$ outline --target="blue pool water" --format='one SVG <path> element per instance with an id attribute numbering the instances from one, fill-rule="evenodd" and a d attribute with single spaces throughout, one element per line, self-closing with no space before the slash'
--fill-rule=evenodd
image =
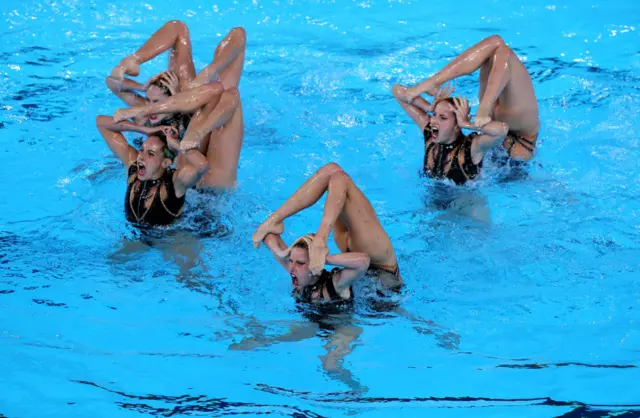
<path id="1" fill-rule="evenodd" d="M 200 2 L 156 1 L 4 1 L 0 7 L 0 150 L 3 178 L 0 203 L 0 417 L 207 416 L 237 415 L 402 417 L 407 416 L 531 417 L 640 416 L 639 250 L 640 246 L 640 118 L 640 7 L 636 1 L 494 1 L 422 2 L 409 0 Z M 181 19 L 190 26 L 197 69 L 208 63 L 221 36 L 237 25 L 248 32 L 247 59 L 240 89 L 244 103 L 246 134 L 240 164 L 238 193 L 213 201 L 190 195 L 189 210 L 212 219 L 204 234 L 189 215 L 173 231 L 145 238 L 123 220 L 124 170 L 101 140 L 93 124 L 97 114 L 111 114 L 122 104 L 107 91 L 104 80 L 114 65 L 168 19 Z M 540 104 L 542 143 L 528 178 L 506 181 L 507 174 L 490 165 L 477 184 L 457 189 L 418 177 L 423 152 L 421 134 L 391 98 L 393 83 L 414 83 L 432 74 L 468 46 L 497 32 L 513 47 L 532 73 Z M 395 310 L 359 302 L 354 313 L 320 324 L 298 312 L 289 294 L 290 282 L 264 249 L 254 250 L 249 239 L 256 226 L 318 168 L 331 161 L 339 163 L 367 194 L 395 245 L 407 287 Z M 286 241 L 318 227 L 322 202 L 286 222 Z M 477 101 L 476 76 L 457 80 L 456 89 Z M 166 68 L 164 56 L 144 66 L 141 80 Z"/>

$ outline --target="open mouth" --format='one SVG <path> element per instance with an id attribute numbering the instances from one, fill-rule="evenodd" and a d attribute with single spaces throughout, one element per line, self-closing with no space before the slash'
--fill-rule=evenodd
<path id="1" fill-rule="evenodd" d="M 140 162 L 137 163 L 138 167 L 138 177 L 144 177 L 146 173 L 146 168 L 144 164 Z"/>
<path id="2" fill-rule="evenodd" d="M 298 286 L 298 278 L 293 274 L 291 274 L 292 285 L 296 287 Z"/>
<path id="3" fill-rule="evenodd" d="M 432 133 L 431 139 L 436 139 L 438 135 L 439 132 L 439 128 L 435 127 L 432 127 L 431 131 Z"/>
<path id="4" fill-rule="evenodd" d="M 159 118 L 155 115 L 151 115 L 153 116 L 149 116 L 149 118 L 151 121 L 155 121 Z"/>

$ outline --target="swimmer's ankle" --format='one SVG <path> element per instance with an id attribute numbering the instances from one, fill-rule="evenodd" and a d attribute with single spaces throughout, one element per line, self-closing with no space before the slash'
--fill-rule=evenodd
<path id="1" fill-rule="evenodd" d="M 318 229 L 315 234 L 314 241 L 320 241 L 326 244 L 328 240 L 329 234 L 331 230 L 331 225 L 328 225 L 322 224 Z"/>

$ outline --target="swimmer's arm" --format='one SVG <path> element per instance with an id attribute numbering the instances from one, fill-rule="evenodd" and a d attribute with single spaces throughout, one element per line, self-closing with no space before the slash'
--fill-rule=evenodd
<path id="1" fill-rule="evenodd" d="M 107 87 L 116 95 L 127 104 L 130 106 L 141 106 L 146 104 L 147 100 L 135 92 L 136 90 L 143 91 L 145 90 L 145 86 L 133 80 L 126 78 L 119 80 L 110 75 L 106 80 Z"/>
<path id="2" fill-rule="evenodd" d="M 209 163 L 207 159 L 199 150 L 194 148 L 182 153 L 186 158 L 186 162 L 174 175 L 174 185 L 177 197 L 182 197 L 188 189 L 196 185 L 209 168 Z M 178 153 L 180 150 L 171 144 L 168 145 L 173 152 Z"/>
<path id="3" fill-rule="evenodd" d="M 234 28 L 220 43 L 215 53 L 213 62 L 200 71 L 194 80 L 190 83 L 189 88 L 197 87 L 210 82 L 214 80 L 237 56 L 245 50 L 246 44 L 246 33 L 244 29 L 240 28 Z M 228 88 L 232 86 L 225 86 Z"/>
<path id="4" fill-rule="evenodd" d="M 459 126 L 464 129 L 470 129 L 480 134 L 474 138 L 472 145 L 472 155 L 480 153 L 482 155 L 502 143 L 508 133 L 508 124 L 494 120 L 481 127 L 476 126 L 468 122 Z"/>
<path id="5" fill-rule="evenodd" d="M 280 256 L 279 254 L 285 251 L 289 248 L 279 235 L 272 233 L 268 233 L 263 240 L 263 242 L 270 251 L 273 256 L 284 269 L 288 271 L 288 260 Z"/>
<path id="6" fill-rule="evenodd" d="M 135 162 L 138 153 L 135 149 L 129 145 L 126 139 L 122 134 L 122 130 L 115 130 L 114 127 L 113 118 L 109 116 L 98 116 L 96 119 L 96 124 L 100 133 L 109 147 L 127 168 Z"/>
<path id="7" fill-rule="evenodd" d="M 112 76 L 108 76 L 106 79 L 106 83 L 109 89 L 113 92 L 117 94 L 117 92 L 127 92 L 144 91 L 146 90 L 145 85 L 140 83 L 136 81 L 125 77 L 121 80 L 118 79 Z"/>
<path id="8" fill-rule="evenodd" d="M 339 294 L 349 288 L 355 280 L 365 274 L 370 264 L 370 259 L 367 253 L 351 252 L 333 255 L 329 255 L 326 257 L 325 264 L 343 268 L 333 278 L 335 289 Z"/>
<path id="9" fill-rule="evenodd" d="M 105 128 L 113 132 L 134 132 L 143 134 L 150 135 L 159 130 L 158 127 L 148 127 L 131 122 L 127 120 L 119 122 L 115 122 L 114 118 L 109 116 L 105 116 L 101 123 Z"/>
<path id="10" fill-rule="evenodd" d="M 406 93 L 407 87 L 399 84 L 393 86 L 392 92 L 397 102 L 418 126 L 422 129 L 428 124 L 429 120 L 428 112 L 432 111 L 430 103 L 420 96 L 417 97 L 410 102 L 406 101 Z"/>

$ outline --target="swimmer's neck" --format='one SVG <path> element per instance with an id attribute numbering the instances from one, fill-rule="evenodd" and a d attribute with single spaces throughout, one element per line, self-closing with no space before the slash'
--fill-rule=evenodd
<path id="1" fill-rule="evenodd" d="M 167 170 L 168 169 L 164 169 L 157 174 L 147 179 L 147 181 L 154 181 L 158 180 L 163 177 Z"/>
<path id="2" fill-rule="evenodd" d="M 445 145 L 450 145 L 454 143 L 458 139 L 459 135 L 460 134 L 453 136 L 449 139 L 442 142 L 440 142 L 440 144 Z"/>

